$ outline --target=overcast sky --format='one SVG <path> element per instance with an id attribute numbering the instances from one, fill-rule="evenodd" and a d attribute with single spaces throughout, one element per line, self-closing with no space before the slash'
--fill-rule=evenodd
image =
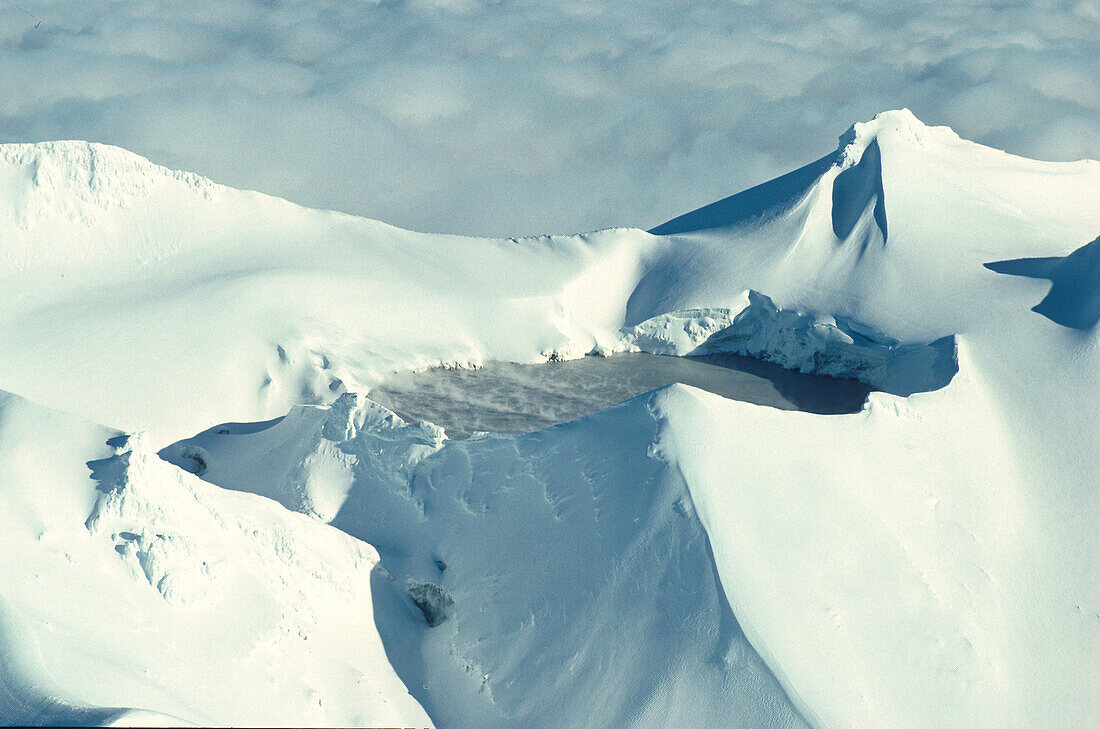
<path id="1" fill-rule="evenodd" d="M 823 1 L 397 0 L 0 0 L 0 141 L 87 139 L 122 146 L 163 164 L 194 171 L 235 187 L 256 189 L 312 206 L 331 207 L 419 230 L 491 235 L 573 232 L 616 225 L 648 227 L 829 153 L 847 127 L 885 109 L 907 106 L 929 124 L 948 124 L 966 138 L 1039 159 L 1100 158 L 1100 0 L 1061 2 Z"/>

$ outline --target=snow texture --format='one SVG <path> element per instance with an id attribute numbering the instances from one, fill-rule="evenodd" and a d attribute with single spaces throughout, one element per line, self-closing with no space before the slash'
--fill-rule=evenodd
<path id="1" fill-rule="evenodd" d="M 0 715 L 5 723 L 49 724 L 124 723 L 314 725 L 426 725 L 429 720 L 398 679 L 387 660 L 374 624 L 370 580 L 378 556 L 371 547 L 262 498 L 224 491 L 160 460 L 143 435 L 128 436 L 0 394 L 0 497 L 6 525 L 0 534 L 0 571 L 3 575 Z"/>
<path id="2" fill-rule="evenodd" d="M 317 457 L 338 452 L 351 485 L 330 524 L 379 548 L 385 570 L 376 576 L 377 621 L 391 659 L 406 684 L 439 725 L 488 727 L 605 725 L 664 726 L 696 721 L 723 727 L 805 727 L 778 684 L 746 640 L 719 586 L 708 542 L 682 478 L 655 450 L 660 426 L 650 394 L 572 423 L 525 435 L 484 435 L 464 441 L 423 442 L 431 426 L 410 426 L 369 399 L 347 393 L 330 408 L 302 407 L 268 429 L 222 437 L 211 446 L 210 478 L 229 489 L 286 491 L 288 480 L 303 482 L 308 500 L 313 480 L 287 474 L 286 464 L 301 463 L 307 472 L 329 470 Z M 286 442 L 314 444 L 308 456 L 278 446 Z"/>
<path id="3" fill-rule="evenodd" d="M 159 167 L 115 148 L 77 142 L 0 146 L 0 342 L 0 425 L 4 703 L 13 720 L 106 721 L 129 708 L 197 722 L 485 726 L 672 725 L 862 727 L 1087 727 L 1099 713 L 1100 575 L 1100 443 L 1096 239 L 1100 226 L 1100 164 L 1035 162 L 975 144 L 900 110 L 854 125 L 823 162 L 653 229 L 504 240 L 428 235 L 239 191 Z M 535 433 L 453 439 L 432 423 L 409 424 L 365 395 L 394 372 L 497 361 L 531 363 L 626 351 L 678 354 L 737 351 L 810 372 L 856 376 L 877 387 L 858 414 L 828 415 L 783 411 L 676 385 Z"/>

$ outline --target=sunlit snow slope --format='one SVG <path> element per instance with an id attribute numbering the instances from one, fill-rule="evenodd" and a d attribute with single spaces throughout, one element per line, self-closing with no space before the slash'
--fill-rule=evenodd
<path id="1" fill-rule="evenodd" d="M 0 533 L 0 636 L 1 718 L 4 723 L 76 723 L 126 719 L 124 709 L 137 708 L 176 723 L 313 725 L 318 724 L 413 725 L 428 721 L 388 664 L 373 621 L 370 578 L 378 557 L 371 547 L 265 499 L 219 489 L 159 459 L 144 436 L 126 436 L 5 394 L 0 396 L 0 503 L 6 526 Z"/>
<path id="2" fill-rule="evenodd" d="M 160 168 L 118 149 L 73 142 L 0 146 L 0 388 L 16 393 L 0 403 L 0 487 L 8 522 L 1 586 L 4 717 L 103 721 L 130 707 L 198 722 L 419 723 L 460 726 L 676 725 L 870 727 L 1087 727 L 1100 712 L 1100 537 L 1100 447 L 1097 235 L 1100 231 L 1100 164 L 1035 162 L 977 146 L 898 110 L 851 128 L 835 152 L 799 171 L 657 227 L 551 238 L 487 240 L 417 234 L 336 213 L 316 211 Z M 432 425 L 409 426 L 364 397 L 388 372 L 433 364 L 526 361 L 637 349 L 672 354 L 736 351 L 806 371 L 856 377 L 877 387 L 862 413 L 834 417 L 778 411 L 676 385 L 542 433 L 452 441 Z M 232 680 L 211 688 L 210 665 Z M 85 421 L 148 434 L 125 437 Z"/>

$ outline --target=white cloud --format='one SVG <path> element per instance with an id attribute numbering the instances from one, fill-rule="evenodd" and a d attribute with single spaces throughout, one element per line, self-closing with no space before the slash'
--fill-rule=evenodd
<path id="1" fill-rule="evenodd" d="M 235 186 L 259 189 L 310 205 L 331 207 L 422 230 L 505 235 L 579 230 L 612 225 L 650 226 L 828 153 L 848 125 L 886 108 L 908 106 L 926 122 L 952 125 L 961 135 L 1020 154 L 1048 159 L 1100 158 L 1100 11 L 1096 2 L 855 2 L 590 0 L 401 0 L 322 2 L 302 0 L 22 0 L 0 5 L 0 136 L 5 142 L 78 137 L 111 143 Z"/>

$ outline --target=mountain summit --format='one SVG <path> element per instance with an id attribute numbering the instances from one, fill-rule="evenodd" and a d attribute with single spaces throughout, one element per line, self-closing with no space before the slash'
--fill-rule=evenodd
<path id="1" fill-rule="evenodd" d="M 899 110 L 851 127 L 831 154 L 789 174 L 645 231 L 616 229 L 566 236 L 494 240 L 423 234 L 217 185 L 112 148 L 77 142 L 0 146 L 0 390 L 0 456 L 0 718 L 10 723 L 119 721 L 475 726 L 678 725 L 897 728 L 1088 726 L 1100 712 L 1098 563 L 1100 338 L 1095 298 L 1100 164 L 1031 161 L 964 141 Z M 497 362 L 530 363 L 641 351 L 662 355 L 743 354 L 808 373 L 858 379 L 873 389 L 860 412 L 825 416 L 755 405 L 675 384 L 541 432 L 452 438 L 432 423 L 411 424 L 369 398 L 394 373 Z"/>

